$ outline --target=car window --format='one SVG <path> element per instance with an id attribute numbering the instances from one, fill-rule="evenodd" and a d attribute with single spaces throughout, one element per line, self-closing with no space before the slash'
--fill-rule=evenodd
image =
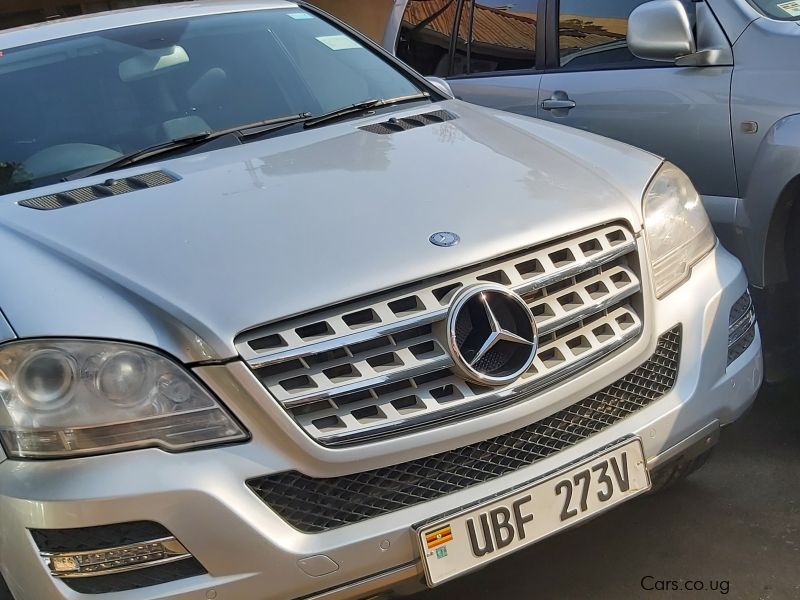
<path id="1" fill-rule="evenodd" d="M 161 21 L 86 34 L 23 47 L 5 48 L 0 56 L 0 83 L 4 105 L 0 119 L 0 194 L 54 182 L 65 174 L 107 162 L 141 149 L 189 135 L 232 128 L 263 120 L 302 113 L 320 114 L 368 99 L 403 97 L 421 92 L 419 87 L 403 73 L 380 56 L 323 19 L 299 8 L 262 10 Z M 47 82 L 47 94 L 41 94 L 42 82 Z"/>
<path id="2" fill-rule="evenodd" d="M 647 66 L 664 66 L 668 63 L 642 60 L 636 57 L 629 51 L 626 42 L 628 19 L 633 10 L 649 0 L 608 0 L 601 2 L 594 0 L 560 0 L 559 29 L 559 45 L 560 65 L 565 68 L 634 67 Z M 695 15 L 691 0 L 681 0 L 685 5 L 690 16 Z"/>
<path id="3" fill-rule="evenodd" d="M 762 12 L 772 18 L 780 20 L 800 20 L 800 0 L 793 0 L 789 1 L 783 0 L 749 0 Z"/>
<path id="4" fill-rule="evenodd" d="M 403 15 L 396 53 L 399 58 L 423 74 L 443 77 L 449 75 L 449 50 L 454 28 L 458 4 L 458 0 L 409 0 Z"/>
<path id="5" fill-rule="evenodd" d="M 538 0 L 409 0 L 403 17 L 397 51 L 399 57 L 425 75 L 445 76 L 487 72 L 532 69 L 536 64 L 536 45 Z M 450 56 L 451 41 L 453 52 Z"/>
<path id="6" fill-rule="evenodd" d="M 479 0 L 468 4 L 473 5 L 472 16 L 469 73 L 531 69 L 536 66 L 536 41 L 538 0 Z"/>

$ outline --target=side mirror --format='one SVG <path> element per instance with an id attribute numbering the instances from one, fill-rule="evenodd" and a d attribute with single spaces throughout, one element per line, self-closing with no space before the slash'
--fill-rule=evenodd
<path id="1" fill-rule="evenodd" d="M 426 80 L 431 84 L 439 91 L 446 96 L 451 99 L 455 97 L 452 89 L 445 79 L 437 77 L 426 77 Z"/>
<path id="2" fill-rule="evenodd" d="M 673 62 L 682 57 L 694 54 L 696 50 L 696 44 L 689 17 L 683 4 L 678 0 L 653 0 L 637 7 L 629 16 L 627 37 L 629 50 L 636 56 L 642 59 L 657 61 Z"/>

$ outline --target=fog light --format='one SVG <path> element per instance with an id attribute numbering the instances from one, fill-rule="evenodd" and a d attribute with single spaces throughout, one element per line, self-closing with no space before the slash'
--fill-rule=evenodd
<path id="1" fill-rule="evenodd" d="M 745 352 L 753 342 L 755 338 L 756 322 L 756 318 L 755 309 L 749 291 L 746 291 L 732 307 L 729 318 L 729 332 L 728 355 L 727 365 L 731 364 Z"/>
<path id="2" fill-rule="evenodd" d="M 52 575 L 59 578 L 87 577 L 112 574 L 161 565 L 193 557 L 173 536 L 160 539 L 111 548 L 77 552 L 66 552 L 42 553 Z"/>

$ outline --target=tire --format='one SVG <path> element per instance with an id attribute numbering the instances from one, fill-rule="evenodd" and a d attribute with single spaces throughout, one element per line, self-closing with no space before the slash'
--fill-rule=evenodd
<path id="1" fill-rule="evenodd" d="M 680 458 L 654 471 L 651 475 L 652 486 L 651 493 L 657 493 L 670 488 L 682 481 L 704 466 L 713 452 L 713 448 L 711 448 L 692 459 L 686 459 Z"/>
<path id="2" fill-rule="evenodd" d="M 790 185 L 792 189 L 786 193 L 791 197 L 783 249 L 788 282 L 774 285 L 768 293 L 772 297 L 766 307 L 767 337 L 763 337 L 765 356 L 766 382 L 777 383 L 797 379 L 798 375 L 795 365 L 795 358 L 800 346 L 797 341 L 800 336 L 800 314 L 797 309 L 800 299 L 800 236 L 797 231 L 800 226 L 800 204 L 797 200 L 800 193 L 800 180 L 795 179 L 795 183 Z"/>

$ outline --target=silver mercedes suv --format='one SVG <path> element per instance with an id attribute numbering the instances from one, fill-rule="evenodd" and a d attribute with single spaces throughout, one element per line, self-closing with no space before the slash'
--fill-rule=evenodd
<path id="1" fill-rule="evenodd" d="M 717 242 L 696 191 L 681 170 L 651 154 L 577 130 L 455 101 L 367 40 L 313 9 L 275 0 L 164 5 L 54 21 L 0 32 L 0 274 L 0 575 L 16 600 L 95 597 L 196 599 L 351 598 L 439 585 L 687 474 L 706 458 L 721 429 L 749 407 L 761 382 L 760 340 L 742 268 Z"/>

